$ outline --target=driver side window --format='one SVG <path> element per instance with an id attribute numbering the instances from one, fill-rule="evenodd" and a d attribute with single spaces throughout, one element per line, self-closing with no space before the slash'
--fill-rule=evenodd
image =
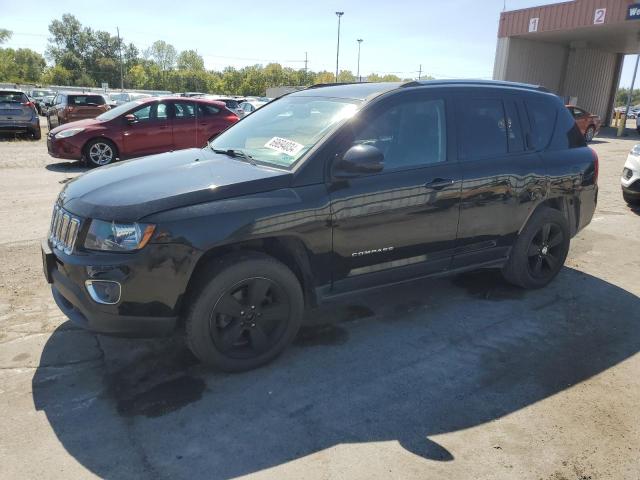
<path id="1" fill-rule="evenodd" d="M 384 154 L 384 172 L 391 170 L 414 168 L 446 161 L 446 126 L 445 103 L 443 99 L 408 99 L 386 109 L 365 123 L 360 131 L 356 131 L 353 145 L 363 144 L 375 146 Z"/>
<path id="2" fill-rule="evenodd" d="M 132 112 L 136 117 L 139 122 L 142 122 L 149 121 L 151 117 L 151 104 L 144 106 Z"/>

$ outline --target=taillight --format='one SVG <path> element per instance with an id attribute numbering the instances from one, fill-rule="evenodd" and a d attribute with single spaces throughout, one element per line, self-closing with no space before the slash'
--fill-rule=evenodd
<path id="1" fill-rule="evenodd" d="M 28 101 L 21 104 L 24 106 L 31 107 L 35 107 L 34 103 L 30 101 Z"/>
<path id="2" fill-rule="evenodd" d="M 599 172 L 599 158 L 596 152 L 593 148 L 589 147 L 591 151 L 593 156 L 594 166 L 594 184 L 598 184 L 597 183 Z"/>

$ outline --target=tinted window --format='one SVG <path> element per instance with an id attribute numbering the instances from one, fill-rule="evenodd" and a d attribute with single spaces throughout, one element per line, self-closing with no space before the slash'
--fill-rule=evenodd
<path id="1" fill-rule="evenodd" d="M 218 114 L 220 110 L 216 107 L 212 105 L 202 104 L 198 104 L 198 116 L 202 117 L 206 117 L 213 116 Z"/>
<path id="2" fill-rule="evenodd" d="M 229 109 L 237 109 L 238 107 L 238 102 L 235 100 L 223 100 L 223 101 Z"/>
<path id="3" fill-rule="evenodd" d="M 90 106 L 103 105 L 106 103 L 104 98 L 100 95 L 69 95 L 69 104 L 76 106 Z"/>
<path id="4" fill-rule="evenodd" d="M 403 102 L 387 109 L 373 118 L 365 120 L 366 125 L 355 135 L 354 144 L 363 144 L 374 145 L 384 153 L 384 170 L 421 166 L 446 161 L 446 120 L 444 100 L 412 100 Z"/>
<path id="5" fill-rule="evenodd" d="M 151 104 L 148 104 L 132 112 L 137 118 L 140 121 L 148 121 L 151 117 Z"/>
<path id="6" fill-rule="evenodd" d="M 508 149 L 510 153 L 524 151 L 524 141 L 523 132 L 519 115 L 515 103 L 511 101 L 505 101 L 505 107 L 506 121 L 508 136 Z"/>
<path id="7" fill-rule="evenodd" d="M 586 142 L 577 125 L 574 118 L 567 109 L 561 108 L 559 111 L 557 121 L 557 127 L 554 126 L 556 133 L 554 136 L 551 148 L 556 149 L 577 148 L 586 146 Z"/>
<path id="8" fill-rule="evenodd" d="M 27 97 L 24 93 L 20 92 L 4 91 L 0 91 L 0 102 L 5 103 L 25 103 L 29 101 Z"/>
<path id="9" fill-rule="evenodd" d="M 528 99 L 526 103 L 528 113 L 532 131 L 532 142 L 535 149 L 543 149 L 548 145 L 554 130 L 557 110 L 555 106 L 550 102 Z M 565 110 L 568 118 L 571 118 L 569 111 Z"/>
<path id="10" fill-rule="evenodd" d="M 507 129 L 503 104 L 502 100 L 495 98 L 471 98 L 463 104 L 463 110 L 459 112 L 462 116 L 463 155 L 464 159 L 479 159 L 496 156 L 504 155 L 508 152 L 507 143 Z"/>

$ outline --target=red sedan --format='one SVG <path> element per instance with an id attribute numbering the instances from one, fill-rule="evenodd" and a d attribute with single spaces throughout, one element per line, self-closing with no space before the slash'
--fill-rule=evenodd
<path id="1" fill-rule="evenodd" d="M 224 102 L 193 98 L 176 98 L 166 97 L 140 99 L 123 104 L 100 115 L 93 119 L 87 119 L 64 124 L 50 131 L 47 138 L 47 146 L 49 154 L 56 158 L 83 160 L 92 167 L 106 165 L 116 160 L 142 156 L 174 150 L 204 146 L 208 140 L 215 136 L 238 120 L 238 116 L 226 108 Z"/>
<path id="2" fill-rule="evenodd" d="M 598 133 L 602 123 L 600 117 L 574 105 L 567 105 L 567 107 L 576 120 L 576 123 L 581 132 L 584 136 L 587 142 L 591 142 Z"/>

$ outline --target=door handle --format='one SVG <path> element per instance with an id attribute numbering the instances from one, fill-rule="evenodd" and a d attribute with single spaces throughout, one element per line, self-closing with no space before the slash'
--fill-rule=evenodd
<path id="1" fill-rule="evenodd" d="M 424 187 L 437 190 L 440 190 L 444 188 L 453 184 L 454 184 L 454 180 L 452 179 L 448 179 L 436 178 L 431 181 L 424 184 Z"/>

